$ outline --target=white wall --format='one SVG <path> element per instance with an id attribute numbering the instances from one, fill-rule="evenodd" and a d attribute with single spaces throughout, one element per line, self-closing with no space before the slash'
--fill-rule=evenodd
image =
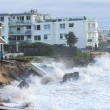
<path id="1" fill-rule="evenodd" d="M 1 22 L 3 27 L 2 30 L 2 36 L 4 36 L 4 38 L 6 41 L 7 43 L 8 41 L 8 29 L 9 31 L 8 26 L 8 16 L 4 16 L 4 21 Z"/>

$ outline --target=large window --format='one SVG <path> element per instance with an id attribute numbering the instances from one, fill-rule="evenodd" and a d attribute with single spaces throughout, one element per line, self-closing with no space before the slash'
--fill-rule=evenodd
<path id="1" fill-rule="evenodd" d="M 35 25 L 34 28 L 36 30 L 41 30 L 41 26 L 39 25 Z"/>
<path id="2" fill-rule="evenodd" d="M 63 34 L 60 34 L 60 39 L 63 39 Z"/>
<path id="3" fill-rule="evenodd" d="M 24 40 L 24 36 L 21 36 L 21 40 Z"/>
<path id="4" fill-rule="evenodd" d="M 63 23 L 64 24 L 60 24 L 60 29 L 65 29 L 65 24 Z"/>
<path id="5" fill-rule="evenodd" d="M 41 36 L 39 35 L 35 36 L 34 35 L 34 40 L 36 40 L 40 41 L 41 40 Z"/>
<path id="6" fill-rule="evenodd" d="M 26 20 L 30 20 L 30 16 L 26 16 Z"/>
<path id="7" fill-rule="evenodd" d="M 64 33 L 60 34 L 60 39 L 65 39 L 66 35 L 67 34 Z"/>
<path id="8" fill-rule="evenodd" d="M 28 34 L 27 39 L 31 39 L 31 35 L 29 35 Z"/>
<path id="9" fill-rule="evenodd" d="M 37 25 L 37 30 L 40 30 L 41 26 L 40 28 L 40 25 Z"/>
<path id="10" fill-rule="evenodd" d="M 48 35 L 46 33 L 44 36 L 45 41 L 46 40 L 48 39 Z"/>
<path id="11" fill-rule="evenodd" d="M 30 29 L 31 29 L 31 26 L 28 26 L 25 28 Z"/>
<path id="12" fill-rule="evenodd" d="M 45 26 L 44 24 L 44 29 L 47 30 L 51 29 L 50 28 L 50 24 L 46 24 Z"/>
<path id="13" fill-rule="evenodd" d="M 4 17 L 0 17 L 0 21 L 4 21 Z"/>
<path id="14" fill-rule="evenodd" d="M 17 31 L 20 31 L 20 29 L 21 28 L 17 27 Z"/>
<path id="15" fill-rule="evenodd" d="M 69 27 L 72 28 L 70 27 L 74 27 L 74 23 L 69 23 Z"/>
<path id="16" fill-rule="evenodd" d="M 13 16 L 13 19 L 15 19 L 15 16 Z"/>
<path id="17" fill-rule="evenodd" d="M 20 16 L 20 20 L 24 20 L 24 16 Z"/>
<path id="18" fill-rule="evenodd" d="M 17 40 L 20 40 L 20 36 L 17 36 Z"/>

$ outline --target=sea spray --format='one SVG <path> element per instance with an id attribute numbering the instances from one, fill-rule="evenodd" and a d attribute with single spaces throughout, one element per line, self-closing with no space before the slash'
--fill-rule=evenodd
<path id="1" fill-rule="evenodd" d="M 34 76 L 30 76 L 27 80 L 30 84 L 29 88 L 27 88 L 21 89 L 16 86 L 20 83 L 18 82 L 14 82 L 10 85 L 7 86 L 0 90 L 2 91 L 3 97 L 1 98 L 6 98 L 6 97 L 11 100 L 9 104 L 13 103 L 13 106 L 15 102 L 15 104 L 19 104 L 20 107 L 21 105 L 22 104 L 27 103 L 31 103 L 29 110 L 87 110 L 92 109 L 105 110 L 109 110 L 110 108 L 110 103 L 109 105 L 110 99 L 110 92 L 109 94 L 110 88 L 110 67 L 109 69 L 110 61 L 110 55 L 109 54 L 105 55 L 98 57 L 95 58 L 95 62 L 86 66 L 87 67 L 74 67 L 71 69 L 65 68 L 63 64 L 59 63 L 60 64 L 53 62 L 48 64 L 51 65 L 53 67 L 55 67 L 55 71 L 57 70 L 56 68 L 61 71 L 59 74 L 60 78 L 53 75 L 53 73 L 46 72 L 48 73 L 46 74 L 50 74 L 55 80 L 57 80 L 50 84 L 44 85 L 41 84 L 41 77 Z M 79 80 L 76 81 L 72 80 L 69 82 L 62 84 L 59 83 L 59 79 L 61 82 L 63 74 L 71 72 L 76 72 L 74 71 L 79 71 Z"/>

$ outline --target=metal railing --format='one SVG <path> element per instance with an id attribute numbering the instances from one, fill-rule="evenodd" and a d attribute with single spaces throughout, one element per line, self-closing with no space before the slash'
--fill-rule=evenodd
<path id="1" fill-rule="evenodd" d="M 13 21 L 13 20 L 9 22 L 9 25 L 25 25 L 23 24 L 28 25 L 29 24 L 30 26 L 31 22 L 31 21 L 18 20 Z"/>
<path id="2" fill-rule="evenodd" d="M 98 28 L 96 27 L 92 27 L 88 28 L 88 31 L 93 32 L 94 31 L 98 31 Z"/>
<path id="3" fill-rule="evenodd" d="M 32 31 L 30 30 L 26 30 L 28 31 L 9 31 L 9 35 L 10 34 L 14 35 L 12 34 L 17 34 L 20 35 L 18 34 L 22 35 L 20 34 L 31 35 L 32 33 Z"/>

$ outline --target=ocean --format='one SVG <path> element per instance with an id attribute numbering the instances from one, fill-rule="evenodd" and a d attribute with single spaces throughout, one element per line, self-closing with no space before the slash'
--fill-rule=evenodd
<path id="1" fill-rule="evenodd" d="M 15 81 L 10 85 L 5 86 L 4 88 L 0 89 L 0 94 L 1 92 L 0 98 L 7 100 L 9 100 L 9 103 L 4 102 L 3 104 L 8 107 L 13 108 L 18 108 L 24 110 L 110 110 L 110 54 L 105 54 L 107 55 L 98 56 L 94 59 L 94 63 L 91 63 L 84 67 L 80 67 L 66 68 L 64 63 L 60 62 L 52 62 L 46 65 L 53 67 L 53 71 L 52 68 L 46 70 L 47 74 L 46 76 L 42 77 L 35 76 L 31 75 L 26 79 L 29 84 L 29 88 L 23 88 L 21 89 L 18 87 L 19 81 Z M 61 83 L 63 75 L 66 73 L 76 72 L 74 71 L 79 71 L 79 79 L 77 80 L 71 80 L 64 83 Z M 42 83 L 43 78 L 46 78 L 44 77 L 48 77 L 50 78 L 49 83 L 46 84 Z M 27 104 L 30 106 L 26 107 L 23 106 Z"/>

